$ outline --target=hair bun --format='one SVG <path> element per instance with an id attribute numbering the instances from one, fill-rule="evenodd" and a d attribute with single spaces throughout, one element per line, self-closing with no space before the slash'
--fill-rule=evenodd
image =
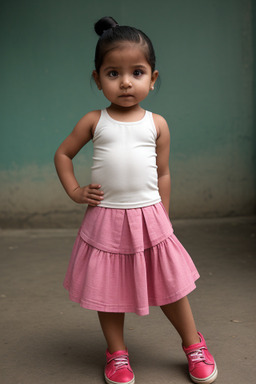
<path id="1" fill-rule="evenodd" d="M 99 21 L 95 23 L 94 28 L 96 33 L 100 36 L 102 36 L 102 34 L 107 30 L 115 27 L 119 24 L 111 17 L 104 17 L 99 20 Z"/>

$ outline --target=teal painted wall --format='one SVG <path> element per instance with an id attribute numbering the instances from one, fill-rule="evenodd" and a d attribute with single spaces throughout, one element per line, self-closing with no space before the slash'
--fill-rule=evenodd
<path id="1" fill-rule="evenodd" d="M 151 38 L 156 50 L 157 64 L 161 77 L 161 87 L 144 102 L 144 107 L 164 116 L 169 123 L 172 139 L 170 160 L 172 179 L 171 218 L 210 217 L 253 214 L 255 198 L 255 159 L 253 102 L 255 102 L 253 48 L 253 34 L 255 30 L 253 1 L 249 0 L 163 0 L 121 1 L 51 0 L 38 1 L 26 0 L 20 1 L 6 0 L 1 2 L 0 22 L 1 36 L 1 83 L 0 122 L 1 126 L 0 159 L 1 198 L 0 203 L 0 226 L 52 226 L 75 225 L 80 220 L 84 207 L 76 205 L 66 196 L 56 177 L 53 162 L 54 151 L 84 114 L 91 110 L 105 107 L 107 103 L 91 81 L 94 51 L 97 39 L 92 26 L 100 17 L 110 14 L 122 24 L 129 24 L 144 30 Z M 89 183 L 92 148 L 90 143 L 75 159 L 76 174 L 82 184 Z"/>

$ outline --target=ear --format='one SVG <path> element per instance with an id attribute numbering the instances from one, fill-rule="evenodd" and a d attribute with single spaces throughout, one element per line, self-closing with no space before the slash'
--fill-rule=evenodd
<path id="1" fill-rule="evenodd" d="M 159 73 L 156 69 L 152 74 L 150 86 L 150 90 L 151 88 L 153 91 L 155 83 L 158 77 Z"/>
<path id="2" fill-rule="evenodd" d="M 98 72 L 95 70 L 94 70 L 92 74 L 92 75 L 97 86 L 100 91 L 102 89 L 100 80 Z"/>

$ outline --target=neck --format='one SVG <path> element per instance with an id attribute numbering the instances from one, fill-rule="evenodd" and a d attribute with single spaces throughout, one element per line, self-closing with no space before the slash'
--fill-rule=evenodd
<path id="1" fill-rule="evenodd" d="M 111 104 L 107 109 L 108 112 L 111 117 L 117 120 L 124 121 L 132 122 L 133 121 L 137 121 L 144 117 L 145 111 L 138 103 L 137 105 L 130 107 L 122 107 Z"/>

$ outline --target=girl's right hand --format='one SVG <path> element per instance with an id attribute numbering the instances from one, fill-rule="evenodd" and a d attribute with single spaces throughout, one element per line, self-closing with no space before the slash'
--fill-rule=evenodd
<path id="1" fill-rule="evenodd" d="M 87 204 L 91 206 L 98 206 L 103 199 L 104 192 L 100 190 L 101 186 L 102 185 L 95 184 L 91 184 L 89 185 L 84 187 L 80 187 L 76 188 L 72 194 L 72 199 L 76 202 L 80 204 Z"/>

